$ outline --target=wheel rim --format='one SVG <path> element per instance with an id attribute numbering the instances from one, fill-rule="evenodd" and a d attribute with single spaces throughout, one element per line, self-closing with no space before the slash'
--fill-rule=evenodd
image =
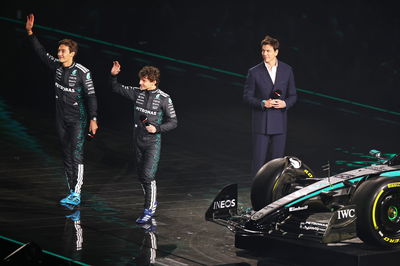
<path id="1" fill-rule="evenodd" d="M 384 196 L 381 201 L 380 206 L 381 211 L 380 211 L 378 219 L 381 225 L 380 228 L 382 232 L 386 235 L 394 237 L 400 237 L 400 217 L 399 213 L 400 207 L 400 197 L 399 193 L 394 193 L 390 192 Z"/>
<path id="2" fill-rule="evenodd" d="M 398 210 L 396 206 L 390 206 L 388 209 L 388 219 L 391 221 L 395 221 L 397 219 L 398 215 Z"/>

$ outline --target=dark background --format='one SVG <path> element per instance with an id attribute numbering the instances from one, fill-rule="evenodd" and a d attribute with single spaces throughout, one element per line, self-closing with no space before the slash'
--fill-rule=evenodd
<path id="1" fill-rule="evenodd" d="M 302 91 L 314 92 L 400 113 L 399 94 L 399 75 L 400 20 L 393 1 L 200 1 L 171 1 L 133 2 L 122 5 L 117 2 L 104 6 L 89 2 L 73 3 L 65 1 L 50 3 L 45 8 L 31 4 L 2 9 L 1 16 L 22 21 L 20 23 L 0 20 L 2 36 L 2 85 L 1 94 L 10 108 L 23 106 L 35 114 L 49 118 L 46 130 L 55 134 L 52 119 L 54 112 L 52 77 L 33 53 L 26 40 L 24 27 L 26 14 L 35 13 L 35 24 L 184 61 L 237 73 L 238 77 L 174 61 L 125 50 L 59 32 L 34 27 L 35 34 L 50 53 L 56 55 L 57 41 L 63 38 L 74 38 L 81 46 L 76 60 L 92 71 L 99 103 L 99 124 L 104 129 L 112 129 L 127 135 L 132 128 L 132 106 L 130 102 L 110 92 L 108 78 L 112 60 L 120 60 L 123 70 L 119 78 L 122 83 L 134 85 L 138 83 L 137 72 L 143 65 L 152 64 L 160 68 L 162 73 L 160 87 L 172 96 L 179 117 L 179 126 L 170 139 L 180 139 L 174 144 L 186 149 L 194 149 L 198 146 L 198 152 L 236 155 L 250 160 L 250 110 L 243 104 L 242 97 L 244 78 L 249 68 L 261 62 L 259 42 L 268 34 L 278 39 L 281 44 L 279 59 L 291 65 L 295 72 L 296 85 L 299 89 L 299 102 L 289 113 L 288 153 L 303 156 L 302 152 L 312 140 L 317 152 L 337 148 L 339 142 L 344 146 L 355 142 L 359 137 L 346 135 L 346 127 L 359 119 L 355 116 L 349 120 L 337 121 L 332 119 L 354 112 L 364 117 L 364 125 L 371 116 L 369 108 L 360 108 L 338 101 L 315 97 Z M 365 141 L 386 147 L 382 142 L 389 142 L 373 134 L 369 129 L 370 138 Z M 303 108 L 310 103 L 331 109 L 329 114 L 312 108 Z M 389 118 L 394 130 L 398 130 L 398 114 Z M 386 124 L 375 125 L 385 131 Z M 388 120 L 382 111 L 380 120 Z M 325 131 L 316 130 L 321 124 Z M 331 120 L 329 127 L 323 124 Z"/>
<path id="2" fill-rule="evenodd" d="M 2 10 L 3 16 L 25 20 L 26 13 L 35 12 L 37 24 L 167 56 L 227 70 L 245 75 L 249 67 L 254 65 L 260 61 L 259 42 L 267 33 L 279 39 L 281 43 L 279 58 L 294 67 L 298 87 L 394 110 L 400 108 L 397 102 L 399 78 L 399 54 L 397 50 L 400 45 L 400 17 L 392 1 L 274 1 L 186 1 L 152 1 L 154 2 L 132 3 L 127 7 L 116 4 L 105 7 L 95 6 L 91 3 L 77 5 L 69 2 L 56 2 L 46 8 L 32 7 L 24 7 Z M 18 58 L 22 51 L 22 40 L 16 39 L 11 29 L 4 34 L 2 40 L 9 45 L 7 50 L 2 50 L 9 62 L 18 62 L 19 67 L 27 58 Z M 83 49 L 80 62 L 96 72 L 104 73 L 109 69 L 99 69 L 107 59 L 87 54 Z M 55 41 L 48 44 L 46 48 L 54 53 L 57 45 Z M 13 24 L 2 22 L 2 29 L 15 28 Z M 40 38 L 43 33 L 36 31 Z"/>

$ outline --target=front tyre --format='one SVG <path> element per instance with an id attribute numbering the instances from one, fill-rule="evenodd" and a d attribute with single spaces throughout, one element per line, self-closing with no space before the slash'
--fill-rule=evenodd
<path id="1" fill-rule="evenodd" d="M 272 193 L 274 185 L 276 181 L 281 175 L 286 165 L 286 158 L 279 158 L 272 160 L 265 164 L 258 172 L 253 180 L 251 190 L 251 201 L 253 210 L 257 211 L 261 209 L 273 201 L 273 193 Z"/>
<path id="2" fill-rule="evenodd" d="M 400 247 L 400 177 L 382 177 L 374 179 L 368 180 L 362 183 L 357 189 L 352 199 L 352 203 L 356 205 L 356 210 L 357 218 L 356 222 L 357 226 L 357 234 L 359 238 L 368 244 L 392 248 L 396 247 Z"/>
<path id="3" fill-rule="evenodd" d="M 258 172 L 253 180 L 251 190 L 251 201 L 253 210 L 257 211 L 263 208 L 267 205 L 295 191 L 297 181 L 307 179 L 314 179 L 311 169 L 297 158 L 295 157 L 286 156 L 286 157 L 274 159 L 266 163 Z"/>

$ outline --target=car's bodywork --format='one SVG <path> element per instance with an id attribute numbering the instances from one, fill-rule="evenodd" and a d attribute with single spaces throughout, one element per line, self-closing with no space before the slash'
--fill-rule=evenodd
<path id="1" fill-rule="evenodd" d="M 237 234 L 248 235 L 277 235 L 285 237 L 316 239 L 324 243 L 336 242 L 358 236 L 366 243 L 388 247 L 400 247 L 400 156 L 397 155 L 390 159 L 381 158 L 376 150 L 370 152 L 380 160 L 378 164 L 341 173 L 323 178 L 315 178 L 311 170 L 296 157 L 286 157 L 273 160 L 262 167 L 254 179 L 251 191 L 251 200 L 253 207 L 251 211 L 238 211 L 237 184 L 227 185 L 217 196 L 206 213 L 206 219 L 225 226 Z"/>

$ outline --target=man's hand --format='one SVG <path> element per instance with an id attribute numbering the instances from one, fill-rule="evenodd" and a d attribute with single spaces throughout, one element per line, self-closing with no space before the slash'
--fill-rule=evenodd
<path id="1" fill-rule="evenodd" d="M 154 127 L 154 126 L 150 124 L 149 126 L 146 126 L 146 130 L 150 133 L 156 133 L 156 127 Z"/>
<path id="2" fill-rule="evenodd" d="M 113 61 L 113 67 L 112 65 L 111 73 L 113 76 L 118 75 L 121 70 L 121 67 L 118 61 Z"/>
<path id="3" fill-rule="evenodd" d="M 271 102 L 272 108 L 279 109 L 285 108 L 286 106 L 286 102 L 282 100 L 278 99 L 275 99 L 271 100 Z"/>
<path id="4" fill-rule="evenodd" d="M 32 29 L 34 24 L 34 15 L 32 14 L 30 14 L 27 16 L 26 25 L 25 27 L 28 34 L 28 35 L 32 35 L 33 33 Z"/>
<path id="5" fill-rule="evenodd" d="M 272 104 L 272 99 L 267 99 L 269 100 L 265 100 L 264 103 L 264 107 L 267 108 L 272 108 L 273 107 Z"/>
<path id="6" fill-rule="evenodd" d="M 90 133 L 91 131 L 93 135 L 95 135 L 98 128 L 97 121 L 93 120 L 90 120 L 89 131 Z"/>

